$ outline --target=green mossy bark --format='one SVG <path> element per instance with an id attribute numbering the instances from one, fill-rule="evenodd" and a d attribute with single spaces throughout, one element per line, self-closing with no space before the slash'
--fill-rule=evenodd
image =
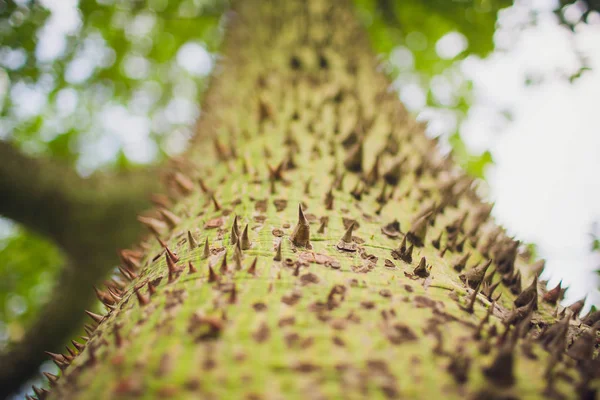
<path id="1" fill-rule="evenodd" d="M 514 398 L 531 399 L 555 396 L 574 398 L 597 383 L 577 370 L 574 359 L 562 353 L 572 337 L 590 330 L 575 318 L 567 336 L 560 337 L 549 352 L 536 339 L 547 326 L 556 322 L 554 307 L 543 301 L 544 288 L 536 288 L 535 298 L 539 306 L 533 314 L 513 315 L 518 270 L 525 289 L 539 272 L 520 254 L 513 261 L 514 243 L 488 218 L 489 208 L 473 194 L 472 182 L 437 152 L 435 142 L 425 137 L 423 126 L 410 117 L 393 92 L 388 92 L 389 80 L 381 72 L 349 5 L 344 1 L 295 0 L 282 2 L 241 1 L 232 15 L 221 62 L 215 71 L 194 144 L 176 165 L 198 185 L 170 209 L 178 218 L 173 229 L 158 232 L 174 257 L 170 257 L 153 237 L 140 245 L 145 250 L 135 277 L 121 292 L 122 298 L 97 326 L 80 354 L 71 362 L 55 385 L 51 398 L 198 398 L 249 399 L 352 398 Z M 489 270 L 505 271 L 504 280 L 492 296 L 502 294 L 483 329 L 479 329 L 492 303 L 483 293 L 473 297 L 475 277 L 465 284 L 453 266 L 468 252 L 472 253 L 463 272 L 494 258 Z M 291 237 L 298 222 L 299 203 L 310 226 L 310 247 L 296 247 Z M 238 237 L 247 223 L 251 247 L 239 253 L 231 238 L 234 215 L 239 219 Z M 415 246 L 410 264 L 400 259 L 397 250 L 406 234 L 416 244 L 423 238 L 423 247 Z M 436 206 L 424 224 L 427 233 L 422 238 L 416 216 L 434 201 Z M 355 222 L 351 242 L 340 241 L 350 225 Z M 414 273 L 423 256 L 431 269 Z M 205 259 L 203 245 L 208 240 L 211 255 Z M 281 242 L 282 261 L 273 260 Z M 189 246 L 188 230 L 199 246 Z M 511 319 L 516 323 L 507 332 L 504 322 Z M 401 233 L 387 224 L 398 220 Z M 369 173 L 378 161 L 378 174 Z M 361 150 L 347 142 L 363 143 Z M 439 249 L 432 244 L 441 235 Z M 502 280 L 498 271 L 491 282 Z"/>

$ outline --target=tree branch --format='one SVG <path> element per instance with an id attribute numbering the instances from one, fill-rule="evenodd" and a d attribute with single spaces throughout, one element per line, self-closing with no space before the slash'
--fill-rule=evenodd
<path id="1" fill-rule="evenodd" d="M 0 398 L 6 396 L 18 389 L 26 380 L 36 373 L 39 366 L 46 359 L 44 351 L 58 350 L 81 323 L 84 315 L 83 310 L 93 299 L 92 286 L 102 280 L 118 261 L 116 249 L 127 247 L 140 238 L 141 226 L 136 220 L 136 215 L 149 206 L 148 195 L 160 189 L 155 169 L 150 168 L 132 173 L 113 175 L 98 174 L 86 179 L 80 177 L 69 167 L 50 160 L 27 157 L 8 143 L 0 141 L 0 214 L 50 238 L 65 251 L 68 261 L 61 273 L 51 298 L 41 311 L 39 319 L 32 325 L 21 342 L 15 344 L 6 352 L 0 355 Z"/>

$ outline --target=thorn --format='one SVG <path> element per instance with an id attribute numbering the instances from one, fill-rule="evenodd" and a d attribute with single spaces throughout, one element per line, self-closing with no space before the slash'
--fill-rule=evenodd
<path id="1" fill-rule="evenodd" d="M 58 377 L 58 376 L 47 372 L 43 372 L 43 374 L 48 380 L 51 387 L 54 387 L 59 378 Z"/>
<path id="2" fill-rule="evenodd" d="M 206 194 L 211 193 L 211 192 L 206 185 L 203 179 L 202 178 L 198 178 L 199 185 L 202 191 Z"/>
<path id="3" fill-rule="evenodd" d="M 413 274 L 420 277 L 425 278 L 429 276 L 430 274 L 428 268 L 427 269 L 426 258 L 422 257 L 417 267 L 413 270 Z"/>
<path id="4" fill-rule="evenodd" d="M 97 323 L 101 323 L 103 321 L 104 317 L 87 310 L 85 310 L 85 313 Z"/>
<path id="5" fill-rule="evenodd" d="M 499 285 L 501 281 L 499 281 L 494 284 L 489 285 L 487 282 L 483 282 L 482 291 L 482 292 L 487 298 L 491 300 L 493 293 Z"/>
<path id="6" fill-rule="evenodd" d="M 573 318 L 578 317 L 585 303 L 586 299 L 586 297 L 584 297 L 584 298 L 574 303 L 567 307 L 573 312 Z"/>
<path id="7" fill-rule="evenodd" d="M 170 211 L 166 209 L 160 209 L 158 210 L 161 215 L 163 219 L 171 229 L 173 229 L 178 225 L 180 224 L 181 220 L 179 217 Z"/>
<path id="8" fill-rule="evenodd" d="M 590 360 L 593 356 L 594 351 L 596 342 L 597 331 L 600 326 L 600 322 L 596 322 L 592 327 L 584 332 L 576 339 L 567 352 L 568 356 L 578 361 L 583 361 Z"/>
<path id="9" fill-rule="evenodd" d="M 282 241 L 280 240 L 277 245 L 275 255 L 273 259 L 275 261 L 281 261 L 282 259 L 282 248 L 281 250 L 282 245 Z"/>
<path id="10" fill-rule="evenodd" d="M 235 283 L 234 283 L 232 288 L 229 293 L 229 297 L 228 302 L 230 304 L 235 304 L 237 301 L 237 289 Z"/>
<path id="11" fill-rule="evenodd" d="M 175 172 L 173 176 L 175 182 L 178 188 L 183 195 L 188 195 L 192 193 L 194 188 L 194 185 L 191 179 L 190 179 L 185 175 L 179 172 Z"/>
<path id="12" fill-rule="evenodd" d="M 165 253 L 165 258 L 168 269 L 169 275 L 169 282 L 171 282 L 172 275 L 174 275 L 178 270 L 178 269 L 174 261 L 166 254 Z"/>
<path id="13" fill-rule="evenodd" d="M 385 181 L 386 182 L 390 185 L 395 187 L 398 183 L 400 179 L 401 171 L 401 165 L 402 161 L 399 160 L 392 165 L 388 171 L 384 173 L 383 177 Z"/>
<path id="14" fill-rule="evenodd" d="M 243 254 L 240 246 L 240 242 L 238 241 L 235 247 L 233 259 L 235 268 L 236 271 L 240 271 L 242 268 L 242 264 Z"/>
<path id="15" fill-rule="evenodd" d="M 86 346 L 74 340 L 71 340 L 72 345 L 78 350 L 76 351 L 82 352 L 85 347 Z"/>
<path id="16" fill-rule="evenodd" d="M 531 301 L 533 301 L 533 309 L 537 311 L 538 305 L 538 292 L 537 294 L 538 278 L 536 274 L 533 280 L 529 287 L 528 287 L 520 293 L 518 297 L 514 300 L 514 304 L 518 307 L 525 306 Z"/>
<path id="17" fill-rule="evenodd" d="M 254 276 L 256 275 L 256 268 L 258 259 L 259 258 L 255 257 L 247 271 L 250 274 Z"/>
<path id="18" fill-rule="evenodd" d="M 210 255 L 210 250 L 208 240 L 208 236 L 205 241 L 202 258 L 205 259 L 209 257 Z"/>
<path id="19" fill-rule="evenodd" d="M 474 305 L 476 301 L 479 290 L 481 285 L 477 285 L 477 286 L 470 295 L 469 300 L 467 304 L 463 309 L 469 313 L 473 313 L 474 311 Z"/>
<path id="20" fill-rule="evenodd" d="M 407 250 L 403 253 L 400 256 L 403 261 L 409 264 L 412 263 L 412 256 L 414 245 L 411 243 Z"/>
<path id="21" fill-rule="evenodd" d="M 367 175 L 365 179 L 366 184 L 370 186 L 373 186 L 379 179 L 379 165 L 380 155 L 378 154 L 375 159 L 374 163 L 371 169 Z"/>
<path id="22" fill-rule="evenodd" d="M 474 335 L 474 339 L 478 340 L 479 339 L 481 338 L 481 334 L 483 330 L 483 328 L 488 322 L 491 315 L 492 314 L 496 304 L 496 302 L 492 302 L 492 304 L 488 308 L 485 315 L 482 319 L 478 325 L 478 326 Z"/>
<path id="23" fill-rule="evenodd" d="M 221 207 L 216 198 L 214 194 L 215 193 L 211 194 L 211 199 L 213 203 L 216 212 L 221 211 Z"/>
<path id="24" fill-rule="evenodd" d="M 247 223 L 243 231 L 241 241 L 241 246 L 242 250 L 247 250 L 251 248 L 251 243 L 249 239 L 248 230 L 248 225 Z"/>
<path id="25" fill-rule="evenodd" d="M 193 250 L 198 247 L 198 244 L 195 239 L 190 230 L 187 231 L 188 237 L 188 242 L 190 250 Z"/>
<path id="26" fill-rule="evenodd" d="M 132 272 L 127 270 L 121 266 L 118 266 L 118 269 L 122 275 L 126 280 L 130 282 L 131 281 L 135 278 L 136 274 Z"/>
<path id="27" fill-rule="evenodd" d="M 600 311 L 596 311 L 592 312 L 590 311 L 582 320 L 582 321 L 585 325 L 592 326 L 597 322 L 600 321 Z"/>
<path id="28" fill-rule="evenodd" d="M 230 243 L 231 245 L 235 245 L 237 243 L 239 234 L 239 230 L 237 222 L 237 214 L 234 218 L 234 220 L 231 228 L 230 239 Z"/>
<path id="29" fill-rule="evenodd" d="M 381 191 L 377 197 L 376 200 L 378 204 L 386 204 L 388 200 L 387 199 L 386 191 L 387 187 L 387 183 L 385 182 L 384 181 Z"/>
<path id="30" fill-rule="evenodd" d="M 65 357 L 61 354 L 45 351 L 44 353 L 46 354 L 55 362 L 65 363 L 66 361 Z"/>
<path id="31" fill-rule="evenodd" d="M 484 278 L 486 273 L 492 262 L 491 258 L 484 265 L 472 268 L 468 270 L 464 273 L 458 276 L 462 282 L 468 282 L 469 287 L 473 288 L 479 285 Z"/>
<path id="32" fill-rule="evenodd" d="M 89 335 L 87 336 L 92 336 L 95 330 L 95 328 L 88 324 L 85 324 L 84 327 L 85 332 Z"/>
<path id="33" fill-rule="evenodd" d="M 556 287 L 552 289 L 545 293 L 542 300 L 550 304 L 555 305 L 559 300 L 561 296 L 562 290 L 562 280 L 561 280 Z"/>
<path id="34" fill-rule="evenodd" d="M 225 250 L 225 253 L 222 259 L 219 271 L 221 275 L 223 275 L 229 272 L 228 270 L 227 257 L 227 250 Z"/>
<path id="35" fill-rule="evenodd" d="M 32 388 L 38 399 L 38 400 L 42 400 L 46 398 L 49 394 L 50 393 L 48 390 L 41 388 L 39 388 L 34 385 L 33 384 Z"/>
<path id="36" fill-rule="evenodd" d="M 332 210 L 333 208 L 334 198 L 333 193 L 333 189 L 331 188 L 327 193 L 325 199 L 325 208 L 328 210 Z"/>
<path id="37" fill-rule="evenodd" d="M 454 263 L 453 267 L 455 271 L 460 272 L 464 269 L 468 260 L 471 255 L 471 252 L 467 252 L 464 256 L 461 257 Z"/>
<path id="38" fill-rule="evenodd" d="M 149 282 L 147 282 L 148 292 L 150 295 L 151 297 L 156 291 L 155 286 Z"/>
<path id="39" fill-rule="evenodd" d="M 148 297 L 141 293 L 140 293 L 139 289 L 133 291 L 135 292 L 137 298 L 140 305 L 140 306 L 144 306 L 147 305 L 150 301 Z"/>
<path id="40" fill-rule="evenodd" d="M 363 149 L 363 143 L 364 142 L 360 141 L 353 146 L 348 153 L 348 155 L 344 161 L 344 165 L 349 171 L 353 172 L 358 173 L 362 171 Z"/>
<path id="41" fill-rule="evenodd" d="M 218 275 L 215 272 L 210 264 L 210 262 L 208 266 L 209 271 L 208 282 L 210 283 L 218 281 L 219 279 Z"/>
<path id="42" fill-rule="evenodd" d="M 427 232 L 427 228 L 431 212 L 418 218 L 412 225 L 410 230 L 408 231 L 407 236 L 409 241 L 418 247 L 422 247 L 424 243 L 425 237 Z"/>
<path id="43" fill-rule="evenodd" d="M 191 274 L 197 272 L 197 270 L 191 261 L 189 261 L 188 264 L 188 273 Z"/>
<path id="44" fill-rule="evenodd" d="M 302 207 L 299 203 L 299 213 L 298 222 L 290 238 L 293 244 L 299 247 L 308 247 L 310 244 L 310 228 L 302 210 Z"/>
<path id="45" fill-rule="evenodd" d="M 351 222 L 348 228 L 340 240 L 346 243 L 352 243 L 352 233 L 355 223 L 353 222 Z"/>
<path id="46" fill-rule="evenodd" d="M 442 235 L 443 233 L 443 231 L 440 231 L 440 233 L 437 239 L 432 240 L 432 244 L 438 251 L 440 248 Z"/>
<path id="47" fill-rule="evenodd" d="M 137 216 L 137 220 L 149 229 L 153 233 L 158 236 L 163 232 L 168 229 L 167 224 L 157 219 L 149 217 L 143 216 Z"/>
<path id="48" fill-rule="evenodd" d="M 533 298 L 527 305 L 520 307 L 516 308 L 509 314 L 504 322 L 507 326 L 511 325 L 515 325 L 521 321 L 533 310 L 534 304 Z"/>

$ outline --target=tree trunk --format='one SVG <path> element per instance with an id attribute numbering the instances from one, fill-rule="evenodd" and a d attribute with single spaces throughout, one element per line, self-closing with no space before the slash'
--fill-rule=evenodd
<path id="1" fill-rule="evenodd" d="M 346 1 L 288 0 L 284 1 L 238 1 L 230 18 L 223 56 L 213 76 L 196 138 L 186 155 L 177 161 L 171 184 L 181 194 L 174 205 L 152 217 L 140 218 L 160 239 L 151 238 L 139 245 L 143 255 L 131 251 L 124 258 L 127 283 L 99 293 L 111 310 L 104 316 L 94 315 L 89 340 L 73 354 L 52 356 L 64 371 L 59 380 L 51 376 L 53 398 L 109 399 L 138 397 L 153 398 L 287 399 L 296 398 L 479 398 L 484 399 L 593 398 L 598 364 L 592 357 L 595 341 L 594 315 L 581 325 L 577 303 L 557 320 L 555 306 L 562 294 L 560 288 L 547 292 L 536 279 L 544 264 L 530 263 L 511 239 L 488 218 L 492 207 L 479 201 L 471 180 L 439 153 L 436 147 L 389 89 L 389 80 L 379 70 L 364 33 Z"/>

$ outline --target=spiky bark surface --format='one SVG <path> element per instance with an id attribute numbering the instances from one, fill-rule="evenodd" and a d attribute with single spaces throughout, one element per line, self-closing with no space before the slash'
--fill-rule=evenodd
<path id="1" fill-rule="evenodd" d="M 290 0 L 279 2 L 241 1 L 231 20 L 222 61 L 214 76 L 198 129 L 198 137 L 180 164 L 181 172 L 172 180 L 183 196 L 157 219 L 142 219 L 161 239 L 142 242 L 143 254 L 130 253 L 123 271 L 129 283 L 100 293 L 112 310 L 105 316 L 94 315 L 89 339 L 76 357 L 53 355 L 65 372 L 53 385 L 53 398 L 177 398 L 268 399 L 319 398 L 524 398 L 572 398 L 592 396 L 598 364 L 593 358 L 596 331 L 568 313 L 561 323 L 553 316 L 560 289 L 547 293 L 535 276 L 542 270 L 518 255 L 517 244 L 489 219 L 490 206 L 479 201 L 471 186 L 472 182 L 439 154 L 434 144 L 388 89 L 389 80 L 379 71 L 366 39 L 346 1 Z"/>

